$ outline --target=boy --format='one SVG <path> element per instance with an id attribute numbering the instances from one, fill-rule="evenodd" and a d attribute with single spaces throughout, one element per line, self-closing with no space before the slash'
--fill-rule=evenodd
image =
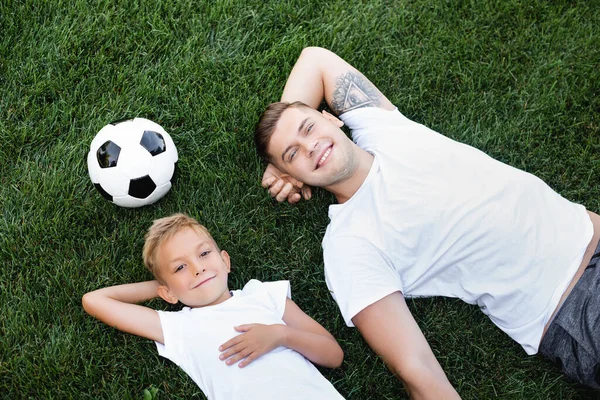
<path id="1" fill-rule="evenodd" d="M 253 279 L 241 290 L 229 291 L 227 281 L 230 265 L 229 253 L 220 249 L 206 228 L 183 213 L 156 220 L 146 234 L 143 255 L 144 264 L 157 280 L 109 287 L 84 294 L 82 302 L 86 312 L 103 322 L 125 332 L 154 340 L 160 355 L 173 361 L 189 375 L 209 399 L 344 399 L 308 360 L 325 367 L 338 367 L 343 359 L 343 352 L 331 334 L 301 310 L 289 297 L 289 283 L 285 281 L 262 283 Z M 179 312 L 158 311 L 135 304 L 159 297 L 172 304 L 181 303 L 186 306 Z"/>

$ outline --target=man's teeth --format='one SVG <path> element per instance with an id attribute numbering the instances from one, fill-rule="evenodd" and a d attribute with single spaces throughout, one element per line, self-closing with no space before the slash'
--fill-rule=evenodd
<path id="1" fill-rule="evenodd" d="M 331 148 L 329 148 L 325 153 L 320 160 L 318 164 L 319 164 L 319 166 L 326 160 L 329 155 L 331 151 Z"/>

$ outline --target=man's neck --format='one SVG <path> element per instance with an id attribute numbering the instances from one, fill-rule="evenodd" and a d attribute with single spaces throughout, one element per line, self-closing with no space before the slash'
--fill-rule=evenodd
<path id="1" fill-rule="evenodd" d="M 369 173 L 374 160 L 374 156 L 359 147 L 356 153 L 357 161 L 357 167 L 351 174 L 349 178 L 325 188 L 336 196 L 338 203 L 342 204 L 349 200 L 359 189 L 366 179 Z"/>

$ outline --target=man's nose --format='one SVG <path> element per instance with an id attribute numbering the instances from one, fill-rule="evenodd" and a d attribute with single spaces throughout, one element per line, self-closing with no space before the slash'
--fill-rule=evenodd
<path id="1" fill-rule="evenodd" d="M 307 154 L 309 158 L 312 158 L 313 155 L 315 150 L 316 150 L 318 144 L 318 140 L 314 140 L 307 143 Z"/>

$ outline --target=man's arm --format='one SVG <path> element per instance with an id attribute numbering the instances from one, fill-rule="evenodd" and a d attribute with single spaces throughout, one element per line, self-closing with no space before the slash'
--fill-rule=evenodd
<path id="1" fill-rule="evenodd" d="M 406 304 L 403 295 L 399 292 L 395 292 L 367 307 L 357 314 L 352 320 L 370 346 L 383 360 L 390 369 L 404 384 L 412 399 L 456 399 L 460 398 L 448 380 Z"/>
<path id="2" fill-rule="evenodd" d="M 108 287 L 84 294 L 81 302 L 86 312 L 97 319 L 119 330 L 156 341 L 160 343 L 164 343 L 163 333 L 158 314 L 155 310 L 135 304 L 159 297 L 157 291 L 160 284 L 156 281 L 141 282 Z"/>
<path id="3" fill-rule="evenodd" d="M 303 50 L 288 77 L 282 96 L 280 101 L 289 102 L 300 101 L 316 109 L 324 99 L 336 115 L 362 107 L 380 107 L 387 110 L 393 110 L 394 106 L 364 75 L 336 54 L 326 49 L 317 47 L 308 47 Z M 307 200 L 312 196 L 311 188 L 284 174 L 270 163 L 264 172 L 261 184 L 277 201 L 281 202 L 287 199 L 290 204 L 298 202 L 302 197 Z"/>
<path id="4" fill-rule="evenodd" d="M 366 107 L 379 107 L 389 110 L 393 110 L 394 106 L 364 75 L 336 54 L 326 49 L 317 47 L 308 47 L 303 50 L 295 64 L 288 78 L 280 101 L 288 102 L 301 101 L 316 109 L 324 98 L 334 114 L 339 115 L 357 108 Z"/>

